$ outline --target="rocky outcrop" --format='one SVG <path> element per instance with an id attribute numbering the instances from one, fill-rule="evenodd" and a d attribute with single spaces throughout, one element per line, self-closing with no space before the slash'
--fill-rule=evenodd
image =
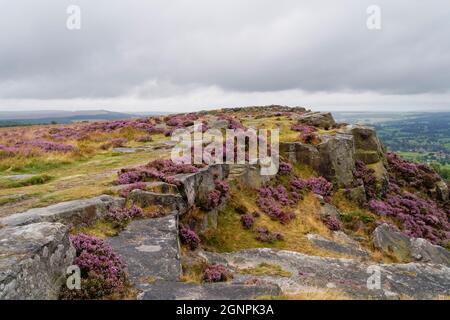
<path id="1" fill-rule="evenodd" d="M 442 180 L 440 180 L 435 184 L 435 188 L 436 198 L 438 201 L 444 202 L 444 203 L 449 201 L 449 188 L 446 182 Z"/>
<path id="2" fill-rule="evenodd" d="M 58 223 L 41 222 L 18 227 L 5 227 L 0 230 L 0 299 L 54 299 L 58 297 L 60 287 L 64 283 L 67 267 L 72 265 L 75 255 L 75 250 L 70 243 L 68 236 L 68 228 L 62 224 Z"/>
<path id="3" fill-rule="evenodd" d="M 297 118 L 298 123 L 307 125 L 317 127 L 328 130 L 329 129 L 333 128 L 336 124 L 335 120 L 334 119 L 331 114 L 332 113 L 314 112 L 307 112 L 309 113 L 300 114 Z"/>
<path id="4" fill-rule="evenodd" d="M 191 207 L 195 204 L 205 203 L 210 192 L 214 190 L 215 186 L 214 181 L 218 179 L 222 180 L 229 176 L 229 166 L 226 164 L 214 164 L 201 169 L 197 173 L 175 175 L 174 179 L 180 183 L 180 190 L 187 203 L 189 209 Z"/>
<path id="5" fill-rule="evenodd" d="M 385 158 L 382 144 L 378 138 L 375 129 L 366 126 L 360 125 L 349 125 L 343 129 L 343 131 L 353 136 L 355 147 L 355 159 L 363 161 L 366 164 L 372 164 L 380 161 L 384 161 L 384 157 Z"/>
<path id="6" fill-rule="evenodd" d="M 106 195 L 102 195 L 94 198 L 77 200 L 59 203 L 48 207 L 31 209 L 25 212 L 14 214 L 0 219 L 0 225 L 7 226 L 20 226 L 40 222 L 59 222 L 73 226 L 88 225 L 105 214 L 110 207 L 120 207 L 124 205 L 125 200 L 121 198 L 118 198 Z"/>
<path id="7" fill-rule="evenodd" d="M 172 194 L 158 193 L 140 190 L 141 189 L 136 189 L 131 192 L 128 197 L 128 200 L 137 205 L 143 208 L 153 206 L 157 206 L 161 214 L 167 214 L 176 211 L 182 214 L 187 211 L 187 205 L 183 197 L 179 194 Z"/>
<path id="8" fill-rule="evenodd" d="M 397 230 L 397 229 L 387 224 L 383 224 L 375 229 L 373 235 L 373 242 L 376 248 L 393 256 L 400 261 L 409 261 L 413 260 L 423 262 L 427 262 L 447 265 L 450 266 L 450 252 L 444 248 L 430 243 L 430 242 L 424 239 L 416 238 L 411 238 Z"/>
<path id="9" fill-rule="evenodd" d="M 261 167 L 257 165 L 252 165 L 248 164 L 240 165 L 236 164 L 234 165 L 230 165 L 229 180 L 234 181 L 232 180 L 237 180 L 242 184 L 250 188 L 255 189 L 259 188 L 269 182 L 274 176 L 262 175 L 260 173 Z"/>
<path id="10" fill-rule="evenodd" d="M 286 156 L 290 161 L 308 165 L 321 175 L 328 179 L 336 182 L 339 187 L 346 187 L 352 185 L 354 180 L 353 173 L 355 169 L 354 149 L 353 138 L 351 135 L 338 133 L 335 135 L 326 135 L 322 136 L 322 143 L 315 145 L 310 145 L 298 142 L 290 143 L 280 143 L 280 152 Z"/>
<path id="11" fill-rule="evenodd" d="M 224 254 L 210 253 L 202 253 L 209 262 L 216 262 L 224 264 L 234 271 L 234 282 L 241 283 L 251 281 L 278 285 L 281 289 L 283 294 L 295 294 L 312 291 L 335 290 L 355 299 L 397 299 L 403 297 L 409 297 L 417 299 L 431 299 L 441 295 L 448 295 L 450 290 L 450 268 L 442 265 L 418 263 L 400 264 L 379 264 L 359 261 L 351 259 L 342 259 L 311 256 L 299 253 L 287 251 L 279 251 L 272 249 L 266 248 L 262 249 L 253 249 Z M 239 270 L 255 267 L 263 263 L 278 266 L 284 270 L 291 273 L 291 276 L 260 275 L 258 276 L 240 273 Z"/>
<path id="12" fill-rule="evenodd" d="M 132 221 L 127 228 L 116 237 L 107 240 L 116 253 L 123 257 L 127 264 L 130 280 L 138 287 L 147 283 L 160 279 L 170 281 L 178 281 L 181 274 L 180 251 L 179 253 L 177 215 L 174 214 L 161 218 Z"/>
<path id="13" fill-rule="evenodd" d="M 276 296 L 280 294 L 280 290 L 278 286 L 269 284 L 257 284 L 253 285 L 221 283 L 211 284 L 205 284 L 201 285 L 195 284 L 176 282 L 165 282 L 162 281 L 144 286 L 144 290 L 137 298 L 141 300 L 252 300 L 264 296 Z"/>

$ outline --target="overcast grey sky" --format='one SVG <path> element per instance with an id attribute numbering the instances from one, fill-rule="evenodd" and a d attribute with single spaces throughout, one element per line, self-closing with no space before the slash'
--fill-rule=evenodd
<path id="1" fill-rule="evenodd" d="M 160 0 L 0 0 L 0 111 L 39 109 L 62 109 L 67 110 L 101 108 L 119 111 L 185 111 L 227 106 L 273 104 L 301 105 L 323 110 L 450 110 L 450 0 L 314 0 Z M 66 9 L 73 3 L 81 8 L 81 30 L 68 30 Z M 366 25 L 368 6 L 374 4 L 381 8 L 381 30 L 369 30 Z"/>

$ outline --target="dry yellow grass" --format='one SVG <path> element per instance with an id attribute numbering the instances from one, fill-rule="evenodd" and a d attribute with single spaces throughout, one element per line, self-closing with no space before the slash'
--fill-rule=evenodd
<path id="1" fill-rule="evenodd" d="M 287 294 L 279 296 L 267 296 L 259 297 L 260 300 L 352 300 L 352 298 L 346 294 L 340 291 L 331 289 L 323 290 L 318 289 L 316 290 L 312 290 L 294 294 Z"/>

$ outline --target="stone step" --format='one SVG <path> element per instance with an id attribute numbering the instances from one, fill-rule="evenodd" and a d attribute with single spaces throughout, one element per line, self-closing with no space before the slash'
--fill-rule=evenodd
<path id="1" fill-rule="evenodd" d="M 197 284 L 177 282 L 160 281 L 143 287 L 143 291 L 137 298 L 141 300 L 253 300 L 263 296 L 276 296 L 280 294 L 280 289 L 278 286 L 269 284 L 255 285 L 225 283 L 205 284 Z"/>
<path id="2" fill-rule="evenodd" d="M 180 252 L 178 238 L 177 214 L 175 213 L 168 216 L 160 218 L 140 220 L 136 220 L 130 223 L 125 230 L 116 237 L 110 238 L 107 240 L 117 254 L 121 255 L 128 267 L 128 272 L 132 283 L 138 287 L 146 283 L 154 281 L 158 279 L 172 281 L 178 281 L 181 274 Z"/>

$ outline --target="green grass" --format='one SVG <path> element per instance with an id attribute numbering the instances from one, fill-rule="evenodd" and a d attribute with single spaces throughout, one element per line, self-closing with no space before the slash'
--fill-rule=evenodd
<path id="1" fill-rule="evenodd" d="M 44 184 L 52 179 L 52 177 L 46 174 L 41 174 L 43 175 L 38 175 L 22 180 L 13 181 L 15 180 L 4 179 L 3 181 L 0 181 L 0 188 L 16 188 L 23 187 L 27 186 L 40 185 Z"/>
<path id="2" fill-rule="evenodd" d="M 247 274 L 257 276 L 270 276 L 291 277 L 293 274 L 290 272 L 286 271 L 280 266 L 267 263 L 260 263 L 260 264 L 254 267 L 239 270 L 239 272 L 243 274 Z"/>

